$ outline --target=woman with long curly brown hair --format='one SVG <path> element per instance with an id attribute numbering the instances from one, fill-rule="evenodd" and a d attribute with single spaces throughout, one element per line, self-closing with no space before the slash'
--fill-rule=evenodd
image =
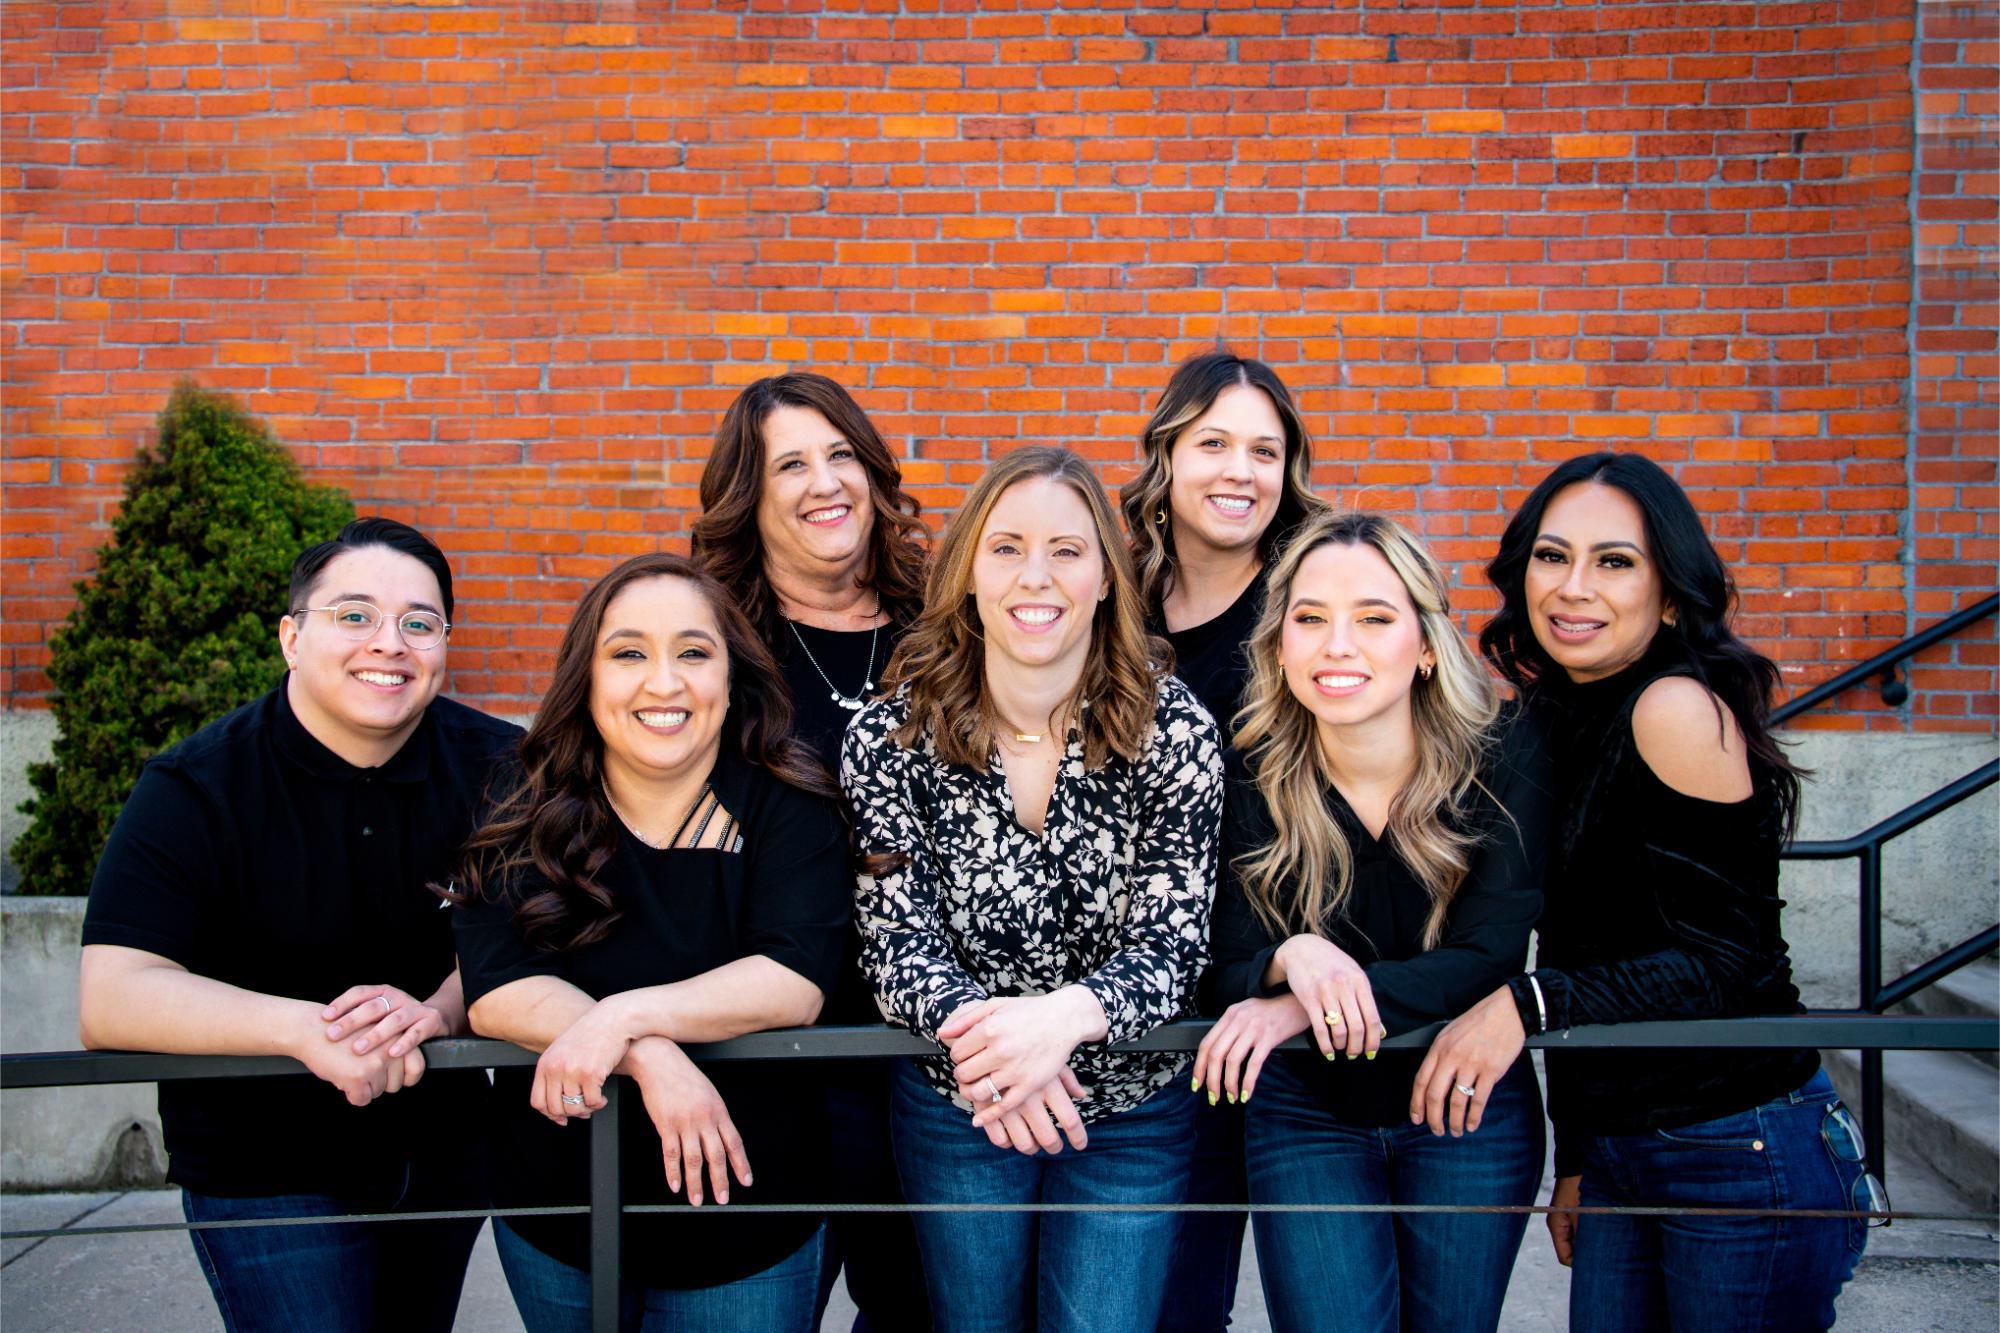
<path id="1" fill-rule="evenodd" d="M 739 394 L 722 419 L 699 486 L 704 512 L 694 526 L 693 553 L 737 598 L 778 663 L 794 698 L 793 733 L 818 754 L 830 773 L 837 768 L 841 739 L 854 714 L 873 696 L 900 638 L 921 607 L 926 557 L 925 534 L 894 457 L 872 421 L 843 386 L 820 374 L 793 372 L 756 380 Z M 907 1279 L 916 1241 L 906 1216 L 845 1211 L 830 1218 L 822 1304 L 843 1267 L 862 1324 L 880 1333 L 914 1333 L 929 1326 L 923 1289 Z M 826 1193 L 831 1202 L 896 1205 L 902 1201 L 888 1139 L 889 1071 L 880 1060 L 821 1062 L 813 1072 L 824 1082 L 836 1149 Z M 858 962 L 858 941 L 850 932 L 848 950 L 823 1017 L 834 1025 L 875 1024 L 882 1020 Z"/>
<path id="2" fill-rule="evenodd" d="M 939 1045 L 940 1055 L 899 1067 L 892 1116 L 897 1162 L 912 1202 L 1017 1204 L 1120 1201 L 1178 1205 L 1186 1193 L 1192 1102 L 1177 1085 L 1185 1056 L 1112 1054 L 1107 1044 L 1135 1038 L 1187 1012 L 1205 951 L 1221 795 L 1221 752 L 1213 723 L 1188 690 L 1165 672 L 1165 647 L 1146 632 L 1135 580 L 1101 483 L 1071 451 L 1031 446 L 1003 456 L 974 487 L 944 538 L 922 611 L 891 667 L 892 695 L 862 710 L 845 736 L 842 773 L 865 859 L 857 897 L 865 964 L 886 1014 Z M 924 1212 L 916 1222 L 934 1314 L 940 1329 L 1151 1330 L 1161 1307 L 1175 1226 L 1172 1213 L 1010 1212 L 986 1216 Z"/>
<path id="3" fill-rule="evenodd" d="M 820 1116 L 789 1070 L 696 1068 L 680 1046 L 814 1021 L 836 974 L 852 915 L 847 833 L 823 771 L 788 733 L 790 704 L 774 662 L 726 590 L 689 560 L 664 553 L 626 561 L 586 592 L 559 646 L 553 684 L 520 747 L 519 773 L 472 838 L 457 887 L 457 941 L 472 1030 L 541 1051 L 537 1067 L 496 1072 L 505 1115 L 497 1129 L 496 1203 L 503 1208 L 581 1203 L 587 1176 L 589 1134 L 568 1122 L 589 1120 L 613 1071 L 633 1076 L 648 1115 L 624 1117 L 623 1188 L 628 1202 L 791 1202 L 816 1197 L 828 1163 Z M 813 1326 L 823 1244 L 817 1215 L 778 1213 L 698 1220 L 668 1213 L 626 1223 L 627 1326 L 805 1330 Z M 495 1240 L 525 1324 L 535 1331 L 588 1327 L 587 1219 L 541 1215 L 498 1220 Z"/>

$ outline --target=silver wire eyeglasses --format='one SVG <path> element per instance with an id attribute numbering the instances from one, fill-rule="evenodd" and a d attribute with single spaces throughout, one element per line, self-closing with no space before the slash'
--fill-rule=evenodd
<path id="1" fill-rule="evenodd" d="M 381 609 L 364 600 L 344 600 L 331 606 L 298 608 L 291 613 L 296 617 L 311 612 L 324 612 L 330 614 L 334 628 L 344 636 L 353 639 L 365 639 L 374 636 L 386 615 Z M 435 647 L 447 637 L 452 626 L 440 614 L 424 610 L 409 610 L 394 619 L 394 623 L 401 639 L 409 648 L 419 650 Z"/>

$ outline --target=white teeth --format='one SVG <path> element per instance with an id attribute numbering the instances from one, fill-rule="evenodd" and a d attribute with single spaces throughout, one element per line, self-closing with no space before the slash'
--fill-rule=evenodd
<path id="1" fill-rule="evenodd" d="M 1329 673 L 1315 676 L 1315 682 L 1323 687 L 1331 689 L 1342 689 L 1355 687 L 1364 684 L 1367 678 L 1359 675 Z"/>
<path id="2" fill-rule="evenodd" d="M 1253 501 L 1247 498 L 1234 496 L 1210 496 L 1209 499 L 1216 507 L 1233 516 L 1241 516 L 1250 512 L 1253 507 Z"/>
<path id="3" fill-rule="evenodd" d="M 642 724 L 651 727 L 667 728 L 677 726 L 687 721 L 691 714 L 686 710 L 650 710 L 640 712 L 636 715 Z"/>
<path id="4" fill-rule="evenodd" d="M 1036 626 L 1050 624 L 1061 615 L 1060 609 L 1048 607 L 1023 607 L 1012 610 L 1011 614 L 1022 623 Z"/>
<path id="5" fill-rule="evenodd" d="M 814 524 L 827 524 L 843 520 L 851 510 L 851 506 L 842 505 L 825 508 L 809 512 L 803 516 L 804 521 Z"/>
<path id="6" fill-rule="evenodd" d="M 366 683 L 389 687 L 399 686 L 407 682 L 410 678 L 406 675 L 369 671 L 355 672 L 356 678 Z"/>
<path id="7" fill-rule="evenodd" d="M 1552 622 L 1557 626 L 1562 629 L 1574 632 L 1602 628 L 1604 622 L 1587 620 L 1583 621 L 1565 619 L 1558 617 L 1552 617 Z"/>

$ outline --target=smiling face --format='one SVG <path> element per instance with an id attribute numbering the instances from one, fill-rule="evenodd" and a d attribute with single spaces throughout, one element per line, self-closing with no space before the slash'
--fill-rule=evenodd
<path id="1" fill-rule="evenodd" d="M 1109 589 L 1107 568 L 1090 507 L 1067 483 L 1052 477 L 1030 477 L 1007 488 L 994 503 L 981 530 L 971 566 L 972 591 L 985 642 L 987 671 L 1059 672 L 1069 681 L 1080 680 L 1091 641 L 1093 615 Z"/>
<path id="2" fill-rule="evenodd" d="M 1170 470 L 1169 503 L 1177 552 L 1192 554 L 1203 548 L 1212 552 L 1239 551 L 1256 546 L 1275 515 L 1284 488 L 1286 440 L 1284 426 L 1270 398 L 1260 389 L 1239 383 L 1223 390 L 1208 409 L 1175 438 L 1169 457 Z"/>
<path id="3" fill-rule="evenodd" d="M 1326 727 L 1345 727 L 1370 723 L 1401 712 L 1407 719 L 1414 680 L 1420 668 L 1433 668 L 1436 659 L 1424 640 L 1421 618 L 1402 580 L 1382 554 L 1369 545 L 1329 543 L 1307 554 L 1286 592 L 1286 613 L 1280 643 L 1280 658 L 1289 692 Z"/>
<path id="4" fill-rule="evenodd" d="M 309 611 L 284 617 L 279 626 L 280 645 L 292 670 L 286 691 L 295 715 L 314 737 L 351 763 L 373 767 L 393 756 L 417 725 L 441 686 L 446 663 L 445 641 L 424 649 L 412 649 L 401 639 L 396 622 L 409 611 L 425 611 L 443 620 L 443 599 L 437 578 L 421 561 L 385 546 L 365 546 L 340 552 L 325 567 L 302 606 L 326 608 L 347 600 L 367 601 L 384 613 L 374 632 L 366 638 L 347 638 L 328 611 Z"/>
<path id="5" fill-rule="evenodd" d="M 1671 618 L 1662 580 L 1648 548 L 1643 514 L 1636 503 L 1618 488 L 1587 481 L 1561 490 L 1548 502 L 1524 575 L 1524 592 L 1533 633 L 1540 646 L 1577 683 L 1610 676 L 1643 657 L 1664 620 Z"/>
<path id="6" fill-rule="evenodd" d="M 723 633 L 705 596 L 687 579 L 665 576 L 642 579 L 626 586 L 607 604 L 594 647 L 589 708 L 602 741 L 606 780 L 615 793 L 630 793 L 695 773 L 706 774 L 714 762 L 729 701 L 729 661 Z"/>
<path id="7" fill-rule="evenodd" d="M 766 564 L 822 578 L 830 567 L 837 570 L 858 566 L 865 558 L 875 518 L 866 471 L 853 446 L 816 410 L 786 405 L 775 408 L 762 424 L 766 462 L 757 509 L 757 522 Z"/>

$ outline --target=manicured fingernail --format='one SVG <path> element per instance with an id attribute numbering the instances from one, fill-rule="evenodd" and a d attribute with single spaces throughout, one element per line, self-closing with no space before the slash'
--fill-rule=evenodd
<path id="1" fill-rule="evenodd" d="M 1228 1102 L 1233 1105 L 1237 1103 L 1237 1097 L 1235 1093 L 1229 1093 L 1227 1097 Z"/>
<path id="2" fill-rule="evenodd" d="M 1212 1106 L 1216 1105 L 1218 1101 L 1218 1097 L 1217 1090 L 1211 1086 L 1208 1093 L 1208 1103 Z"/>
<path id="3" fill-rule="evenodd" d="M 1370 1061 L 1374 1060 L 1377 1055 L 1377 1051 L 1373 1050 L 1365 1052 L 1365 1058 Z"/>
<path id="4" fill-rule="evenodd" d="M 1331 1061 L 1336 1060 L 1336 1053 L 1330 1051 L 1325 1054 L 1326 1060 Z"/>
<path id="5" fill-rule="evenodd" d="M 1196 1075 L 1191 1078 L 1191 1092 L 1199 1092 L 1201 1088 L 1200 1077 Z"/>
<path id="6" fill-rule="evenodd" d="M 1246 1090 L 1242 1095 L 1242 1101 L 1246 1106 L 1251 1097 L 1250 1091 Z"/>

